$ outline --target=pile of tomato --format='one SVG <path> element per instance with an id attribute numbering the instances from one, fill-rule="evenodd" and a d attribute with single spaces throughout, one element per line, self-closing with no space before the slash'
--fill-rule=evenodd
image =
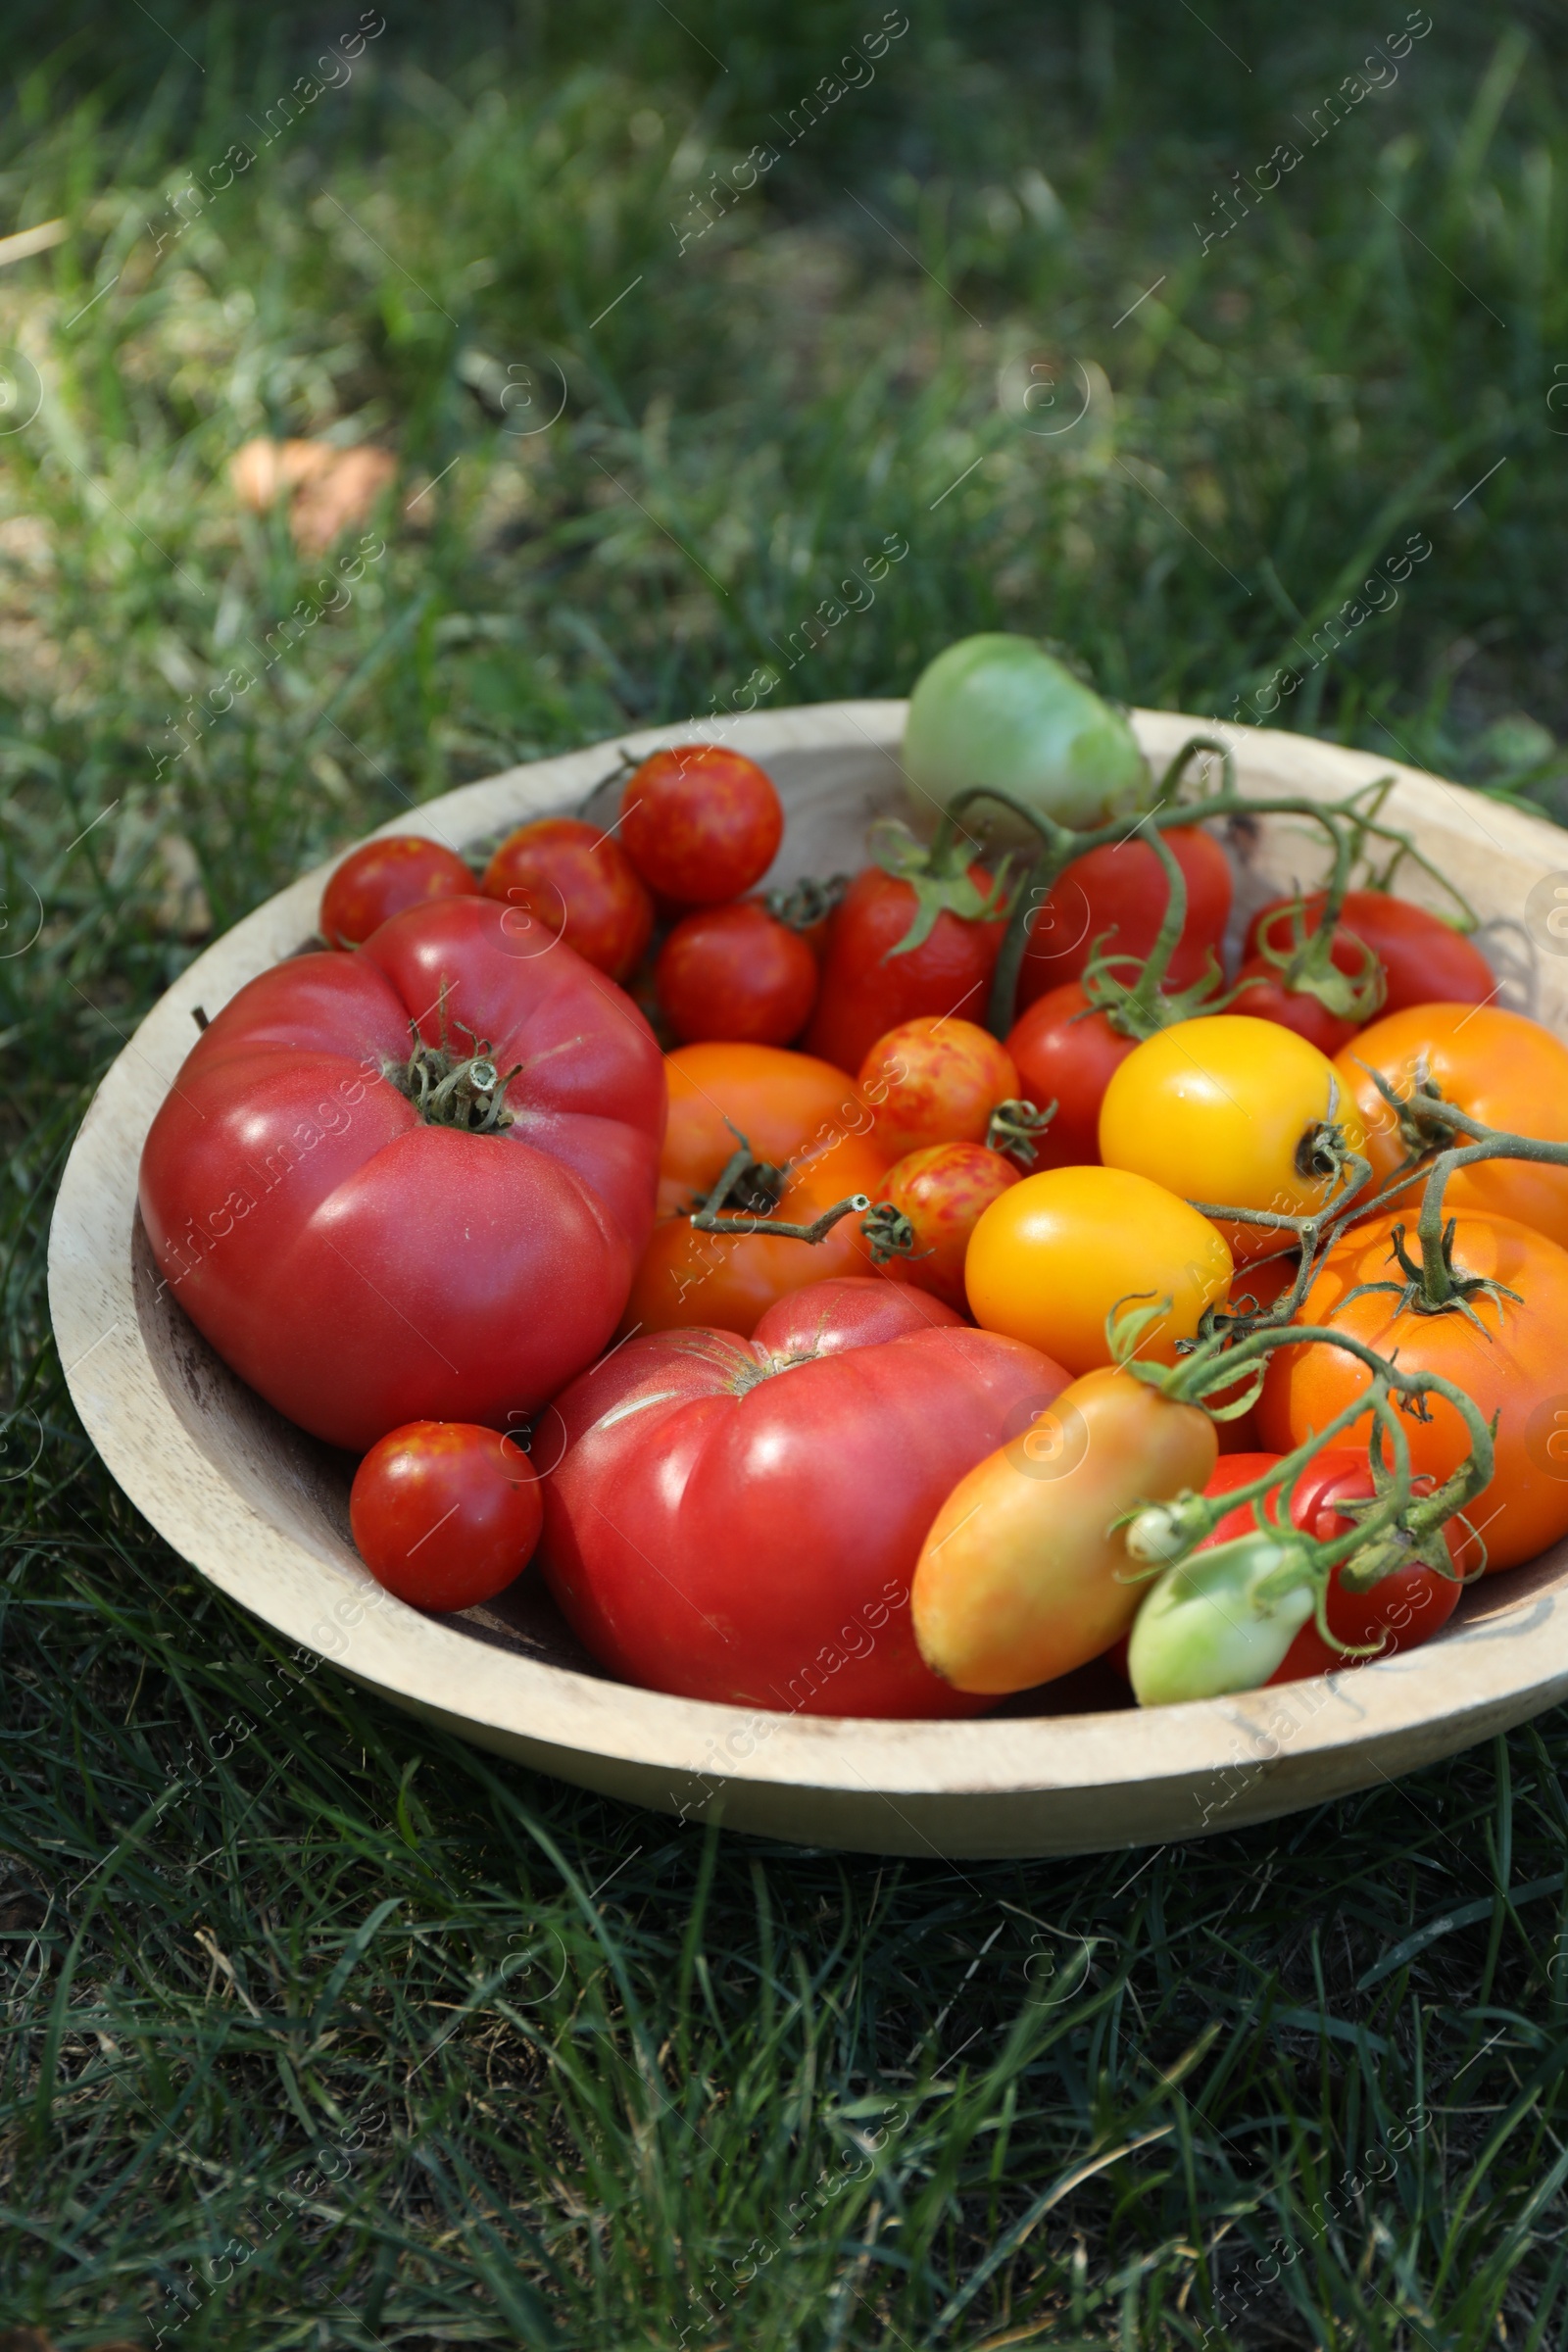
<path id="1" fill-rule="evenodd" d="M 1259 907 L 1225 976 L 1234 871 L 1215 821 L 1159 821 L 1061 859 L 1031 893 L 956 821 L 930 847 L 886 833 L 862 871 L 769 892 L 785 815 L 770 776 L 731 749 L 691 743 L 626 764 L 604 818 L 544 816 L 501 840 L 482 869 L 421 835 L 372 840 L 333 872 L 320 905 L 322 946 L 262 974 L 205 1026 L 153 1126 L 141 1164 L 141 1209 L 165 1282 L 230 1367 L 284 1415 L 356 1458 L 351 1524 L 370 1573 L 414 1606 L 447 1612 L 492 1601 L 532 1560 L 589 1651 L 625 1680 L 700 1698 L 787 1711 L 956 1717 L 1108 1655 L 1146 1702 L 1339 1669 L 1429 1639 L 1450 1616 L 1464 1576 L 1517 1565 L 1568 1531 L 1568 1170 L 1558 1158 L 1486 1157 L 1447 1176 L 1442 1300 L 1407 1279 L 1423 1181 L 1440 1145 L 1400 1112 L 1422 1088 L 1483 1127 L 1568 1144 L 1568 1046 L 1496 1001 L 1494 976 L 1463 930 L 1382 888 L 1335 889 Z M 1458 1475 L 1474 1434 L 1445 1380 L 1495 1421 L 1490 1483 L 1431 1531 L 1415 1506 Z M 1295 1298 L 1283 1343 L 1223 1385 L 1223 1351 Z M 1175 1549 L 1138 1548 L 1151 1508 L 1189 1533 Z M 1356 1530 L 1394 1528 L 1372 1582 Z M 1027 760 L 996 792 L 1028 813 Z"/>

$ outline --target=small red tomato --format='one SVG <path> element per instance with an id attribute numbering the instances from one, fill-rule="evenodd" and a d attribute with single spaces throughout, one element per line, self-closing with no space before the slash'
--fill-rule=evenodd
<path id="1" fill-rule="evenodd" d="M 1381 1642 L 1381 1657 L 1419 1646 L 1437 1633 L 1452 1614 L 1462 1591 L 1458 1581 L 1422 1562 L 1394 1572 L 1363 1592 L 1348 1592 L 1342 1586 L 1343 1561 L 1331 1574 L 1326 1611 L 1329 1628 L 1341 1641 L 1358 1648 Z M 1366 1453 L 1336 1447 L 1317 1456 L 1298 1476 L 1290 1499 L 1291 1524 L 1318 1542 L 1334 1541 L 1349 1533 L 1355 1516 L 1339 1508 L 1343 1503 L 1370 1501 L 1376 1492 Z M 1270 1681 L 1277 1684 L 1342 1670 L 1362 1662 L 1326 1643 L 1311 1618 L 1297 1635 Z M 1230 1453 L 1219 1461 L 1203 1492 L 1217 1498 L 1261 1475 L 1282 1457 L 1266 1453 Z M 1198 1550 L 1215 1546 L 1265 1523 L 1255 1503 L 1240 1505 L 1223 1519 Z M 1449 1522 L 1448 1546 L 1451 1559 L 1466 1540 L 1467 1531 L 1457 1522 Z"/>
<path id="2" fill-rule="evenodd" d="M 1114 929 L 1104 946 L 1106 954 L 1146 960 L 1152 951 L 1169 900 L 1163 864 L 1146 839 L 1137 838 L 1092 850 L 1066 865 L 1034 912 L 1015 1004 L 1019 1013 L 1045 994 L 1082 975 L 1099 935 Z M 1232 896 L 1232 871 L 1223 846 L 1201 827 L 1173 827 L 1163 836 L 1182 871 L 1188 892 L 1187 913 L 1165 981 L 1172 990 L 1190 986 L 1203 974 L 1210 949 L 1217 955 L 1229 915 Z"/>
<path id="3" fill-rule="evenodd" d="M 872 865 L 856 877 L 835 914 L 829 936 L 816 1009 L 806 1040 L 806 1051 L 854 1074 L 875 1043 L 891 1029 L 918 1015 L 956 1016 L 983 1021 L 992 973 L 1005 924 L 1005 911 L 985 917 L 960 914 L 944 905 L 923 939 L 910 949 L 903 947 L 923 914 L 914 882 Z M 992 878 L 983 868 L 970 864 L 963 878 L 972 886 L 974 904 L 984 904 L 992 890 Z"/>
<path id="4" fill-rule="evenodd" d="M 495 851 L 482 881 L 483 894 L 511 906 L 507 926 L 525 953 L 536 934 L 540 951 L 561 936 L 586 960 L 617 981 L 623 980 L 640 959 L 652 934 L 655 912 L 648 893 L 615 838 L 579 819 L 558 817 L 536 820 L 517 829 Z"/>
<path id="5" fill-rule="evenodd" d="M 422 902 L 478 894 L 479 885 L 473 873 L 460 857 L 440 843 L 416 835 L 397 835 L 371 840 L 351 853 L 335 870 L 323 892 L 319 918 L 321 935 L 333 949 L 359 946 L 391 915 Z"/>
<path id="6" fill-rule="evenodd" d="M 681 1044 L 714 1041 L 788 1046 L 806 1025 L 815 1000 L 818 978 L 817 961 L 802 936 L 754 902 L 699 909 L 674 925 L 659 955 L 653 975 L 658 1002 Z"/>
<path id="7" fill-rule="evenodd" d="M 871 1217 L 880 1224 L 883 1204 L 890 1206 L 913 1228 L 913 1251 L 888 1256 L 881 1269 L 889 1279 L 914 1285 L 959 1310 L 965 1309 L 964 1263 L 970 1236 L 984 1209 L 1019 1180 L 1020 1171 L 998 1152 L 972 1142 L 952 1142 L 920 1149 L 900 1159 L 885 1175 Z"/>
<path id="8" fill-rule="evenodd" d="M 351 1489 L 350 1513 L 353 1537 L 367 1566 L 381 1585 L 410 1605 L 441 1613 L 461 1610 L 488 1600 L 513 1582 L 531 1558 L 543 1520 L 539 1482 L 531 1464 L 513 1439 L 476 1424 L 420 1420 L 394 1430 L 376 1443 L 362 1460 Z"/>
<path id="9" fill-rule="evenodd" d="M 1497 979 L 1475 943 L 1434 913 L 1384 891 L 1360 890 L 1347 893 L 1341 911 L 1341 923 L 1376 953 L 1384 970 L 1388 992 L 1381 1009 L 1384 1016 L 1423 1003 L 1486 1003 L 1496 994 Z M 1295 902 L 1281 898 L 1259 908 L 1249 927 L 1243 953 L 1253 956 L 1264 923 L 1275 948 L 1288 944 L 1292 934 L 1289 910 Z M 1304 901 L 1307 931 L 1316 929 L 1326 899 L 1317 892 Z"/>
<path id="10" fill-rule="evenodd" d="M 1284 970 L 1260 952 L 1250 956 L 1239 970 L 1237 990 L 1226 1010 L 1289 1027 L 1332 1058 L 1364 1024 L 1332 1009 L 1310 991 L 1288 988 Z M 1355 979 L 1367 970 L 1366 953 L 1359 937 L 1337 925 L 1329 954 L 1336 969 Z M 1265 935 L 1277 951 L 1290 943 L 1289 926 L 1271 927 Z M 1377 1007 L 1369 1005 L 1368 1019 Z"/>
<path id="11" fill-rule="evenodd" d="M 984 1143 L 993 1113 L 1000 1103 L 1020 1098 L 1019 1075 L 1006 1050 L 985 1030 L 963 1018 L 921 1015 L 891 1030 L 875 1043 L 860 1066 L 858 1088 L 876 1111 L 875 1140 L 896 1157 L 934 1144 Z"/>
<path id="12" fill-rule="evenodd" d="M 637 767 L 624 785 L 619 817 L 619 837 L 634 866 L 652 890 L 678 906 L 716 905 L 743 895 L 767 871 L 783 837 L 784 817 L 778 795 L 767 773 L 748 758 L 714 745 L 685 745 L 658 752 Z"/>
<path id="13" fill-rule="evenodd" d="M 1092 1008 L 1081 985 L 1073 980 L 1036 999 L 1021 1015 L 1007 1039 L 1007 1050 L 1017 1068 L 1021 1095 L 1044 1112 L 1054 1102 L 1057 1110 L 1036 1144 L 1035 1169 L 1099 1164 L 1098 1133 L 1101 1104 L 1113 1072 L 1134 1050 L 1139 1041 L 1115 1028 L 1104 1012 Z"/>

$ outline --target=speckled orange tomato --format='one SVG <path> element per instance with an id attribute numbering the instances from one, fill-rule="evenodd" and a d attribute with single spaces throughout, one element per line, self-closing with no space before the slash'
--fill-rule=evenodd
<path id="1" fill-rule="evenodd" d="M 627 780 L 621 799 L 619 833 L 624 849 L 644 881 L 664 899 L 681 906 L 715 905 L 741 896 L 759 881 L 773 859 L 783 835 L 783 808 L 771 780 L 762 768 L 742 755 L 718 746 L 690 744 L 660 751 L 641 763 Z"/>
<path id="2" fill-rule="evenodd" d="M 1019 1096 L 1019 1073 L 1004 1047 L 978 1025 L 963 1018 L 924 1015 L 906 1021 L 883 1035 L 866 1055 L 859 1069 L 858 1088 L 876 1111 L 876 1137 L 892 1154 L 903 1155 L 932 1145 L 951 1143 L 983 1144 L 995 1107 Z"/>
<path id="3" fill-rule="evenodd" d="M 1019 1181 L 1019 1170 L 1001 1154 L 973 1142 L 933 1145 L 905 1155 L 887 1172 L 877 1198 L 909 1221 L 914 1231 L 914 1253 L 890 1256 L 881 1269 L 891 1279 L 914 1284 L 960 1310 L 965 1308 L 964 1264 L 970 1237 L 980 1216 L 1001 1194 Z"/>

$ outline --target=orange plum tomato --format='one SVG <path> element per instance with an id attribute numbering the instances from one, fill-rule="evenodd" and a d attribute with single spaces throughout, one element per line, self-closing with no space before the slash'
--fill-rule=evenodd
<path id="1" fill-rule="evenodd" d="M 876 1138 L 896 1158 L 930 1145 L 949 1143 L 984 1144 L 992 1114 L 1001 1102 L 1019 1098 L 1019 1075 L 1006 1050 L 985 1030 L 963 1018 L 923 1015 L 898 1025 L 876 1042 L 861 1063 L 858 1084 L 863 1097 L 876 1108 Z"/>
<path id="2" fill-rule="evenodd" d="M 543 953 L 561 936 L 586 960 L 617 981 L 626 980 L 647 948 L 654 926 L 653 902 L 619 844 L 602 829 L 578 819 L 558 817 L 536 820 L 514 831 L 494 853 L 483 878 L 484 894 L 509 906 L 508 927 L 520 952 Z"/>
<path id="3" fill-rule="evenodd" d="M 961 1310 L 967 1302 L 963 1272 L 969 1242 L 978 1219 L 1000 1196 L 1019 1181 L 1019 1171 L 1004 1156 L 978 1144 L 960 1142 L 931 1146 L 905 1155 L 883 1176 L 876 1200 L 907 1220 L 913 1231 L 913 1251 L 890 1255 L 881 1269 L 892 1280 L 916 1286 Z"/>
<path id="4" fill-rule="evenodd" d="M 556 1459 L 546 1480 L 543 1568 L 558 1603 L 586 1647 L 614 1674 L 642 1686 L 723 1704 L 792 1714 L 932 1718 L 973 1715 L 983 1703 L 944 1683 L 919 1657 L 909 1624 L 909 1585 L 925 1532 L 953 1485 L 997 1446 L 1029 1427 L 1065 1385 L 1065 1375 L 1031 1348 L 929 1316 L 936 1302 L 889 1285 L 813 1284 L 772 1309 L 750 1342 L 722 1330 L 633 1338 L 559 1396 L 540 1435 Z M 768 1736 L 767 1718 L 736 1722 L 746 1755 Z"/>
<path id="5" fill-rule="evenodd" d="M 1537 1231 L 1513 1220 L 1461 1210 L 1456 1214 L 1452 1252 L 1455 1268 L 1519 1294 L 1517 1298 L 1478 1292 L 1469 1298 L 1477 1323 L 1454 1307 L 1435 1314 L 1400 1305 L 1403 1277 L 1391 1250 L 1396 1217 L 1384 1216 L 1350 1228 L 1327 1254 L 1301 1308 L 1301 1324 L 1335 1329 L 1396 1361 L 1402 1372 L 1439 1372 L 1467 1394 L 1486 1419 L 1497 1414 L 1494 1475 L 1490 1485 L 1466 1506 L 1465 1518 L 1483 1543 L 1489 1571 L 1526 1562 L 1568 1532 L 1568 1375 L 1562 1337 L 1568 1326 L 1568 1253 Z M 1256 1416 L 1265 1446 L 1284 1452 L 1304 1442 L 1366 1390 L 1371 1375 L 1362 1363 L 1326 1342 L 1281 1347 L 1272 1357 Z M 1470 1450 L 1463 1420 L 1444 1397 L 1428 1397 L 1429 1421 L 1401 1415 L 1414 1470 L 1442 1482 Z M 1343 1443 L 1364 1446 L 1369 1443 L 1370 1415 L 1350 1424 Z M 1481 1565 L 1480 1546 L 1473 1545 L 1464 1556 L 1467 1569 Z M 1405 1247 L 1416 1255 L 1416 1237 L 1406 1228 Z M 1360 1285 L 1384 1286 L 1350 1296 Z"/>
<path id="6" fill-rule="evenodd" d="M 1216 1460 L 1214 1424 L 1199 1407 L 1169 1401 L 1123 1368 L 1100 1368 L 1073 1382 L 1025 1431 L 993 1452 L 955 1487 L 930 1526 L 915 1572 L 911 1607 L 916 1638 L 924 1661 L 960 1690 L 1001 1695 L 1053 1680 L 1103 1653 L 1128 1631 L 1146 1591 L 1125 1548 L 1123 1520 L 1140 1503 L 1204 1488 Z"/>
<path id="7" fill-rule="evenodd" d="M 626 780 L 620 804 L 619 836 L 628 857 L 647 885 L 664 900 L 679 906 L 712 906 L 740 897 L 761 878 L 779 849 L 784 827 L 783 808 L 771 779 L 760 765 L 737 753 L 715 745 L 688 744 L 654 753 Z"/>
<path id="8" fill-rule="evenodd" d="M 331 875 L 322 896 L 319 918 L 320 934 L 331 948 L 360 946 L 384 920 L 410 906 L 433 900 L 476 894 L 479 887 L 476 877 L 457 854 L 440 843 L 413 835 L 395 835 L 371 840 L 351 853 Z"/>
<path id="9" fill-rule="evenodd" d="M 760 1233 L 734 1235 L 701 1231 L 685 1215 L 668 1216 L 656 1226 L 632 1284 L 621 1328 L 654 1332 L 682 1328 L 718 1328 L 749 1337 L 765 1309 L 800 1287 L 844 1275 L 873 1275 L 876 1270 L 870 1245 L 860 1232 L 861 1212 L 851 1211 L 817 1243 Z M 770 1214 L 781 1223 L 811 1224 L 825 1209 L 852 1196 L 879 1199 L 887 1158 L 871 1139 L 845 1134 L 839 1141 L 792 1166 Z M 745 1196 L 726 1205 L 744 1210 Z"/>
<path id="10" fill-rule="evenodd" d="M 1309 1041 L 1272 1022 L 1227 1013 L 1183 1021 L 1141 1043 L 1111 1076 L 1101 1109 L 1099 1146 L 1103 1162 L 1153 1178 L 1187 1200 L 1307 1216 L 1323 1205 L 1336 1190 L 1332 1153 L 1336 1144 L 1359 1153 L 1365 1147 L 1364 1126 L 1342 1072 Z M 1292 1230 L 1221 1220 L 1219 1224 L 1237 1260 L 1261 1257 L 1298 1246 Z"/>
<path id="11" fill-rule="evenodd" d="M 426 1611 L 451 1612 L 478 1605 L 503 1591 L 526 1567 L 538 1541 L 542 1517 L 540 1483 L 528 1458 L 511 1436 L 467 1422 L 417 1421 L 388 1433 L 363 1457 L 349 1497 L 351 1528 L 362 1557 L 378 1583 L 402 1600 Z"/>
<path id="12" fill-rule="evenodd" d="M 1205 1307 L 1226 1296 L 1233 1272 L 1232 1254 L 1218 1230 L 1188 1203 L 1147 1177 L 1115 1168 L 1058 1168 L 1028 1176 L 1003 1193 L 980 1217 L 969 1242 L 964 1275 L 969 1305 L 978 1323 L 1041 1348 L 1077 1375 L 1111 1362 L 1106 1318 L 1124 1306 L 1169 1302 L 1137 1343 L 1144 1360 L 1173 1363 L 1177 1342 L 1193 1337 Z"/>
<path id="13" fill-rule="evenodd" d="M 836 1139 L 870 1136 L 875 1114 L 841 1069 L 806 1054 L 756 1044 L 706 1042 L 680 1048 L 665 1056 L 669 1107 L 661 1165 L 658 1212 L 661 1217 L 686 1211 L 706 1198 L 737 1149 L 737 1129 L 758 1161 L 778 1167 L 832 1149 Z M 891 1155 L 879 1150 L 882 1167 Z"/>
<path id="14" fill-rule="evenodd" d="M 1378 1643 L 1381 1657 L 1419 1646 L 1441 1630 L 1455 1610 L 1460 1595 L 1466 1536 L 1458 1522 L 1448 1523 L 1446 1547 L 1457 1572 L 1451 1576 L 1423 1560 L 1396 1570 L 1362 1591 L 1348 1591 L 1343 1584 L 1343 1560 L 1331 1573 L 1325 1613 L 1332 1634 L 1358 1651 Z M 1354 1516 L 1340 1506 L 1373 1499 L 1375 1488 L 1367 1453 L 1337 1447 L 1319 1454 L 1298 1474 L 1289 1501 L 1290 1524 L 1318 1542 L 1336 1541 L 1350 1533 Z M 1296 1633 L 1283 1660 L 1267 1680 L 1278 1685 L 1367 1663 L 1367 1658 L 1349 1656 L 1323 1640 L 1313 1617 Z M 1203 1492 L 1218 1498 L 1262 1475 L 1282 1457 L 1257 1451 L 1222 1457 Z M 1256 1501 L 1236 1506 L 1196 1549 L 1206 1550 L 1269 1524 Z"/>
<path id="15" fill-rule="evenodd" d="M 1442 1096 L 1489 1126 L 1558 1143 L 1568 1141 L 1568 1047 L 1534 1019 L 1495 1005 L 1435 1003 L 1406 1008 L 1368 1025 L 1341 1054 L 1336 1064 L 1343 1089 L 1365 1126 L 1376 1186 L 1386 1185 L 1408 1154 L 1396 1118 L 1367 1073 L 1377 1069 L 1400 1098 L 1409 1098 L 1421 1067 Z M 1568 1247 L 1568 1169 L 1500 1158 L 1455 1170 L 1446 1188 L 1446 1205 L 1514 1217 Z M 1421 1179 L 1418 1171 L 1411 1185 L 1412 1206 Z"/>
<path id="16" fill-rule="evenodd" d="M 753 901 L 697 910 L 674 925 L 658 956 L 653 982 L 662 1011 L 681 1043 L 730 1041 L 784 1047 L 804 1028 L 815 1001 L 818 972 L 816 958 L 802 936 Z"/>

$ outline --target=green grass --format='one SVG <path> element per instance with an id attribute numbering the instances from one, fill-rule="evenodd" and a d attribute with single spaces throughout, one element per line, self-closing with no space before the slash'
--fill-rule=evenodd
<path id="1" fill-rule="evenodd" d="M 0 2092 L 0 2316 L 79 2347 L 121 2338 L 232 2352 L 286 2346 L 842 2347 L 1551 2347 L 1568 2336 L 1568 1815 L 1561 1715 L 1420 1775 L 1278 1826 L 1153 1853 L 964 1868 L 797 1853 L 600 1802 L 446 1741 L 297 1659 L 184 1570 L 110 1486 L 73 1420 L 47 1328 L 41 1277 L 52 1185 L 96 1077 L 200 940 L 398 807 L 513 760 L 722 704 L 762 663 L 773 702 L 905 690 L 923 660 L 960 630 L 998 624 L 1063 638 L 1125 698 L 1225 714 L 1295 662 L 1281 718 L 1568 810 L 1568 641 L 1561 616 L 1568 480 L 1568 53 L 1556 10 L 1434 12 L 1434 28 L 1315 150 L 1296 129 L 1369 51 L 1366 19 L 1341 0 L 1304 20 L 1250 0 L 1203 17 L 1152 4 L 943 9 L 910 0 L 908 32 L 704 236 L 676 249 L 708 178 L 761 143 L 882 13 L 827 4 L 607 8 L 401 14 L 229 187 L 190 198 L 355 14 L 15 10 L 16 102 L 0 133 L 0 232 L 64 215 L 67 241 L 0 271 L 0 341 L 38 413 L 0 440 L 0 788 L 4 794 L 5 1277 L 6 2030 Z M 258 431 L 379 440 L 431 488 L 353 589 L 220 716 L 172 732 L 328 574 L 232 503 L 225 461 Z M 1414 530 L 1433 546 L 1393 606 L 1309 668 L 1313 633 Z M 864 610 L 791 664 L 806 619 L 889 533 L 910 547 Z M 1215 193 L 1295 136 L 1303 161 L 1206 255 Z M 508 382 L 539 392 L 561 373 L 564 414 L 526 438 Z"/>

